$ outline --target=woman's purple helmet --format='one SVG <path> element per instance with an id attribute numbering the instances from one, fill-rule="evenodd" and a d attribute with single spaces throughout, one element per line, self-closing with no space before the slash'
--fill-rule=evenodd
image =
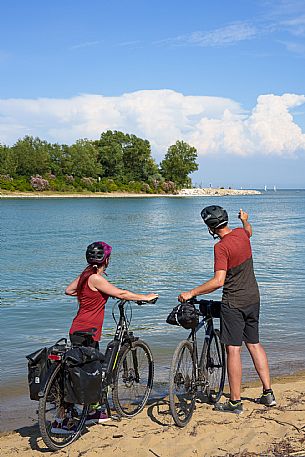
<path id="1" fill-rule="evenodd" d="M 112 247 L 106 243 L 104 242 L 99 242 L 99 241 L 91 244 L 87 247 L 86 254 L 86 259 L 88 263 L 88 264 L 102 266 L 110 256 L 111 255 Z"/>

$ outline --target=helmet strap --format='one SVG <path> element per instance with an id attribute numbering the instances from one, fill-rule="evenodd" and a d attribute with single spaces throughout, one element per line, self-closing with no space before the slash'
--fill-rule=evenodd
<path id="1" fill-rule="evenodd" d="M 220 238 L 219 235 L 216 234 L 212 229 L 208 227 L 208 230 L 210 234 L 213 238 L 214 239 Z"/>

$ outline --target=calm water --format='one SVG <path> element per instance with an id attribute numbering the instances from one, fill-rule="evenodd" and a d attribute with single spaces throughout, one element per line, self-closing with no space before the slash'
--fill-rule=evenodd
<path id="1" fill-rule="evenodd" d="M 200 218 L 200 212 L 203 207 L 215 202 L 226 207 L 229 213 L 232 228 L 239 225 L 237 214 L 240 207 L 248 211 L 254 227 L 252 242 L 255 269 L 260 288 L 262 305 L 261 326 L 261 339 L 267 350 L 273 374 L 286 373 L 305 367 L 305 275 L 304 271 L 305 247 L 305 191 L 264 192 L 261 196 L 240 196 L 220 198 L 205 197 L 181 198 L 117 198 L 0 200 L 1 273 L 0 282 L 1 342 L 1 378 L 3 385 L 8 383 L 13 386 L 25 379 L 26 371 L 25 355 L 66 335 L 77 308 L 76 300 L 64 295 L 65 286 L 85 267 L 84 251 L 89 242 L 103 239 L 113 246 L 113 253 L 108 271 L 110 281 L 121 287 L 140 292 L 155 291 L 161 295 L 157 304 L 133 308 L 133 329 L 151 345 L 157 365 L 156 379 L 166 381 L 172 353 L 178 341 L 188 334 L 185 330 L 171 327 L 165 323 L 166 315 L 176 303 L 179 292 L 193 287 L 208 279 L 213 271 L 213 240 L 208 234 Z M 114 325 L 111 315 L 113 301 L 109 299 L 104 325 L 104 345 L 113 334 Z M 244 353 L 244 378 L 251 378 L 253 373 L 248 355 Z M 216 299 L 221 295 L 216 292 L 210 296 Z"/>

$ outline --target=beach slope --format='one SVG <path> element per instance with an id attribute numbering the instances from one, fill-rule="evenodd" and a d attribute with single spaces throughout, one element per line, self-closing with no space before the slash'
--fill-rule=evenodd
<path id="1" fill-rule="evenodd" d="M 213 406 L 203 403 L 198 403 L 192 420 L 186 428 L 179 429 L 173 425 L 168 409 L 167 399 L 151 400 L 150 405 L 138 416 L 130 420 L 114 421 L 92 427 L 76 442 L 69 447 L 57 453 L 56 456 L 80 457 L 81 456 L 92 457 L 97 455 L 123 457 L 130 455 L 140 457 L 187 457 L 191 456 L 210 457 L 241 457 L 264 456 L 273 457 L 296 456 L 305 457 L 305 372 L 296 376 L 275 380 L 274 385 L 278 406 L 270 409 L 257 405 L 253 400 L 260 392 L 260 388 L 254 384 L 244 387 L 242 394 L 245 411 L 240 416 L 215 412 Z M 33 418 L 33 425 L 19 429 L 0 438 L 0 453 L 2 457 L 19 455 L 23 457 L 43 455 L 46 449 L 39 435 L 37 424 Z"/>

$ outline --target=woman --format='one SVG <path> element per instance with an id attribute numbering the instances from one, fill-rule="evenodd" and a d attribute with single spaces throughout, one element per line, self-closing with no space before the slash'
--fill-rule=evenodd
<path id="1" fill-rule="evenodd" d="M 102 328 L 104 317 L 105 304 L 110 296 L 120 299 L 131 300 L 145 300 L 147 301 L 155 299 L 158 295 L 154 293 L 144 294 L 138 294 L 125 290 L 120 289 L 113 285 L 104 277 L 106 269 L 109 263 L 112 247 L 103 242 L 94 242 L 87 247 L 86 254 L 86 258 L 88 265 L 82 273 L 73 281 L 68 286 L 65 291 L 66 295 L 77 296 L 79 304 L 79 308 L 76 316 L 73 321 L 69 332 L 72 343 L 80 343 L 79 338 L 72 334 L 75 332 L 96 329 L 93 336 L 94 346 L 98 348 L 98 343 L 101 337 Z"/>
<path id="2" fill-rule="evenodd" d="M 68 295 L 78 297 L 79 308 L 76 316 L 73 321 L 69 332 L 71 342 L 75 344 L 85 344 L 84 338 L 72 334 L 78 331 L 86 331 L 94 329 L 93 340 L 92 346 L 98 348 L 101 336 L 104 317 L 105 304 L 110 296 L 120 299 L 131 300 L 142 300 L 149 301 L 154 299 L 159 296 L 155 293 L 143 294 L 139 294 L 120 289 L 110 283 L 105 277 L 105 271 L 109 263 L 112 247 L 104 242 L 94 242 L 87 247 L 86 254 L 86 258 L 88 265 L 82 273 L 73 281 L 68 286 L 64 292 Z M 98 408 L 92 411 L 88 418 L 90 423 L 100 423 L 109 419 L 103 410 L 102 412 L 98 404 Z"/>

